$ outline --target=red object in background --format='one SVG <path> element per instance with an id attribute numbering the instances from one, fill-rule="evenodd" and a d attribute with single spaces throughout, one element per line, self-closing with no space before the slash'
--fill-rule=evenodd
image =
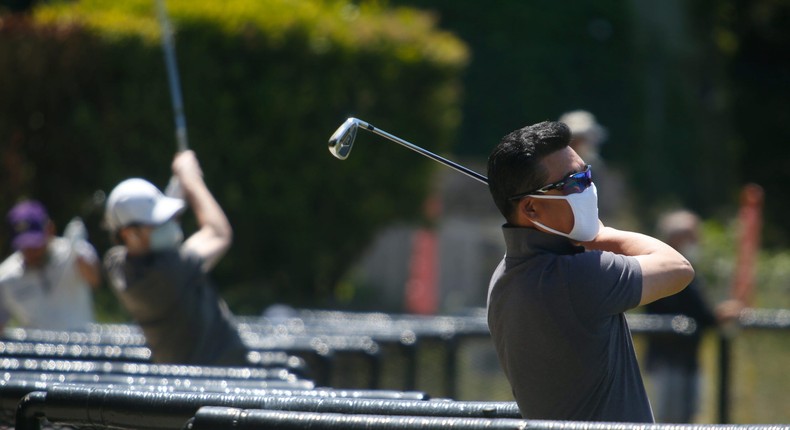
<path id="1" fill-rule="evenodd" d="M 748 184 L 743 187 L 740 198 L 740 207 L 738 217 L 739 228 L 738 249 L 735 272 L 731 292 L 731 298 L 739 300 L 746 306 L 750 305 L 753 296 L 757 255 L 760 245 L 762 222 L 762 213 L 764 194 L 762 187 L 756 184 Z"/>
<path id="2" fill-rule="evenodd" d="M 437 234 L 434 228 L 426 227 L 416 231 L 412 238 L 412 249 L 409 266 L 409 276 L 405 288 L 404 305 L 406 312 L 425 315 L 433 315 L 437 313 L 439 305 L 439 255 Z M 439 218 L 442 211 L 441 199 L 435 194 L 427 197 L 424 203 L 424 213 L 427 220 L 434 224 Z"/>
<path id="3" fill-rule="evenodd" d="M 416 314 L 433 315 L 438 311 L 438 297 L 437 240 L 435 231 L 427 229 L 420 229 L 414 233 L 412 245 L 412 253 L 409 268 L 409 278 L 406 285 L 405 307 L 407 312 Z"/>

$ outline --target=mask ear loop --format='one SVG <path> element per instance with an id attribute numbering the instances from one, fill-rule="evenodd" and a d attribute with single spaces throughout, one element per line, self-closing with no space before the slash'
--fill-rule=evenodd
<path id="1" fill-rule="evenodd" d="M 534 224 L 551 233 L 559 235 L 570 239 L 569 233 L 564 233 L 557 230 L 549 227 L 537 221 L 532 220 L 531 222 Z M 552 200 L 568 200 L 567 196 L 543 195 L 529 195 L 525 197 L 530 197 L 534 198 Z"/>
<path id="2" fill-rule="evenodd" d="M 544 225 L 536 221 L 532 221 L 532 223 L 551 233 L 565 237 L 571 239 L 569 233 L 564 233 Z"/>

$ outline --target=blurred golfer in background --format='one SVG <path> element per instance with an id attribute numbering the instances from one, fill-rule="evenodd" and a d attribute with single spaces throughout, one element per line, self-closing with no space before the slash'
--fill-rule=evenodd
<path id="1" fill-rule="evenodd" d="M 187 202 L 194 212 L 200 229 L 184 241 L 179 219 L 186 206 L 183 200 L 166 196 L 150 182 L 139 178 L 126 179 L 116 186 L 107 198 L 105 222 L 112 235 L 122 245 L 110 249 L 105 256 L 105 268 L 114 291 L 126 309 L 141 327 L 151 350 L 154 362 L 203 365 L 245 366 L 247 351 L 232 321 L 232 315 L 209 280 L 208 273 L 228 250 L 232 240 L 232 231 L 227 217 L 207 187 L 194 152 L 188 150 L 176 154 L 172 164 L 173 173 L 179 182 Z"/>

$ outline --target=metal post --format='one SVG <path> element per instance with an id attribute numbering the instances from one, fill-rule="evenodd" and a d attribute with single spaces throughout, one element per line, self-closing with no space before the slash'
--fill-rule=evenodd
<path id="1" fill-rule="evenodd" d="M 446 355 L 445 372 L 445 395 L 452 399 L 456 399 L 457 393 L 458 354 L 459 340 L 457 335 L 455 333 L 444 342 Z"/>
<path id="2" fill-rule="evenodd" d="M 416 390 L 417 383 L 418 361 L 417 354 L 418 356 L 418 342 L 421 340 L 417 339 L 413 344 L 400 344 L 405 357 L 406 363 L 405 367 L 403 389 L 406 390 Z"/>
<path id="3" fill-rule="evenodd" d="M 730 365 L 731 343 L 728 334 L 724 332 L 719 332 L 719 385 L 718 402 L 719 424 L 728 424 L 730 421 L 729 411 L 730 407 Z"/>

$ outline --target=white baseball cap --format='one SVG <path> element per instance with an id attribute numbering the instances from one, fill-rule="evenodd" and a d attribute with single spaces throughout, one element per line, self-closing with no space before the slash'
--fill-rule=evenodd
<path id="1" fill-rule="evenodd" d="M 105 214 L 105 221 L 107 228 L 111 231 L 115 231 L 122 227 L 132 224 L 138 224 L 158 226 L 163 224 L 185 210 L 185 204 L 183 200 L 165 196 L 158 188 L 146 180 L 139 178 L 131 178 L 121 182 L 112 190 L 107 200 Z"/>

